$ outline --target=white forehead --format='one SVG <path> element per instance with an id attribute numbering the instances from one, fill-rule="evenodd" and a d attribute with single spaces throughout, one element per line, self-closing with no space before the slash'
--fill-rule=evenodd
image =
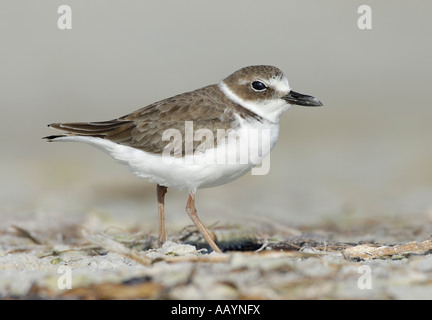
<path id="1" fill-rule="evenodd" d="M 273 88 L 277 91 L 282 92 L 287 92 L 291 91 L 288 80 L 285 76 L 281 76 L 283 77 L 271 77 L 270 79 L 264 80 L 263 78 L 263 82 L 268 86 Z"/>

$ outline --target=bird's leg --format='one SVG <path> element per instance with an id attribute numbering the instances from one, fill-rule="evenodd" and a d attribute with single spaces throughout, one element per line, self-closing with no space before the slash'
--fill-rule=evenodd
<path id="1" fill-rule="evenodd" d="M 158 212 L 158 216 L 159 236 L 158 243 L 160 248 L 164 243 L 166 241 L 165 224 L 164 201 L 166 192 L 167 192 L 167 187 L 163 186 L 162 186 L 158 184 L 157 187 Z"/>
<path id="2" fill-rule="evenodd" d="M 196 226 L 204 238 L 213 250 L 213 251 L 221 253 L 222 252 L 212 238 L 209 231 L 207 229 L 202 223 L 198 217 L 194 202 L 194 195 L 190 192 L 186 207 L 186 211 L 188 215 Z"/>

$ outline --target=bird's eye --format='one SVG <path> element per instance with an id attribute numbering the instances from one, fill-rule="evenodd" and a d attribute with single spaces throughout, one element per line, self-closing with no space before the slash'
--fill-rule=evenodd
<path id="1" fill-rule="evenodd" d="M 262 92 L 266 90 L 267 88 L 267 86 L 262 82 L 259 81 L 255 81 L 251 83 L 251 86 L 254 91 L 258 92 Z"/>

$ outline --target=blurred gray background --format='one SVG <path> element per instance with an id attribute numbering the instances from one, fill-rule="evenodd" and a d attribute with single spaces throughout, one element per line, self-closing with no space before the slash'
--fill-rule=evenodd
<path id="1" fill-rule="evenodd" d="M 196 206 L 205 224 L 273 220 L 288 226 L 315 225 L 320 222 L 391 218 L 432 220 L 432 109 L 431 88 L 432 78 L 431 3 L 426 1 L 367 1 L 372 9 L 372 30 L 359 30 L 357 9 L 364 1 L 260 1 L 248 0 L 226 1 L 131 1 L 44 1 L 2 0 L 0 4 L 0 90 L 1 120 L 0 215 L 9 222 L 14 219 L 87 217 L 93 214 L 150 230 L 156 230 L 157 212 L 155 186 L 137 178 L 102 152 L 87 145 L 75 143 L 47 143 L 40 138 L 54 132 L 45 126 L 50 122 L 110 120 L 161 99 L 217 82 L 239 68 L 254 64 L 269 64 L 277 66 L 285 72 L 294 90 L 317 97 L 325 104 L 324 108 L 293 107 L 282 117 L 279 141 L 272 153 L 270 174 L 263 176 L 246 176 L 227 185 L 198 191 Z M 187 193 L 169 189 L 166 200 L 168 230 L 190 223 L 184 211 Z M 57 9 L 63 3 L 72 7 L 72 30 L 59 30 Z"/>

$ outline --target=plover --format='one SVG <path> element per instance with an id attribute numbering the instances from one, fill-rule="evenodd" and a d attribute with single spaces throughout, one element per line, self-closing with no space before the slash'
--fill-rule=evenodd
<path id="1" fill-rule="evenodd" d="M 233 73 L 219 83 L 181 94 L 151 104 L 119 118 L 113 120 L 97 122 L 53 123 L 47 126 L 64 131 L 65 133 L 43 137 L 49 141 L 76 141 L 88 143 L 105 151 L 115 159 L 128 165 L 134 174 L 157 184 L 159 246 L 166 242 L 164 204 L 167 188 L 186 189 L 189 193 L 186 208 L 187 213 L 211 248 L 217 252 L 221 252 L 212 234 L 199 219 L 195 206 L 195 196 L 198 189 L 216 186 L 235 180 L 249 171 L 262 159 L 266 157 L 278 139 L 280 117 L 291 105 L 310 106 L 323 106 L 319 100 L 311 96 L 301 94 L 291 90 L 287 79 L 281 70 L 273 66 L 260 65 L 245 67 Z M 260 135 L 266 134 L 267 140 L 251 140 L 249 134 L 252 130 Z"/>

